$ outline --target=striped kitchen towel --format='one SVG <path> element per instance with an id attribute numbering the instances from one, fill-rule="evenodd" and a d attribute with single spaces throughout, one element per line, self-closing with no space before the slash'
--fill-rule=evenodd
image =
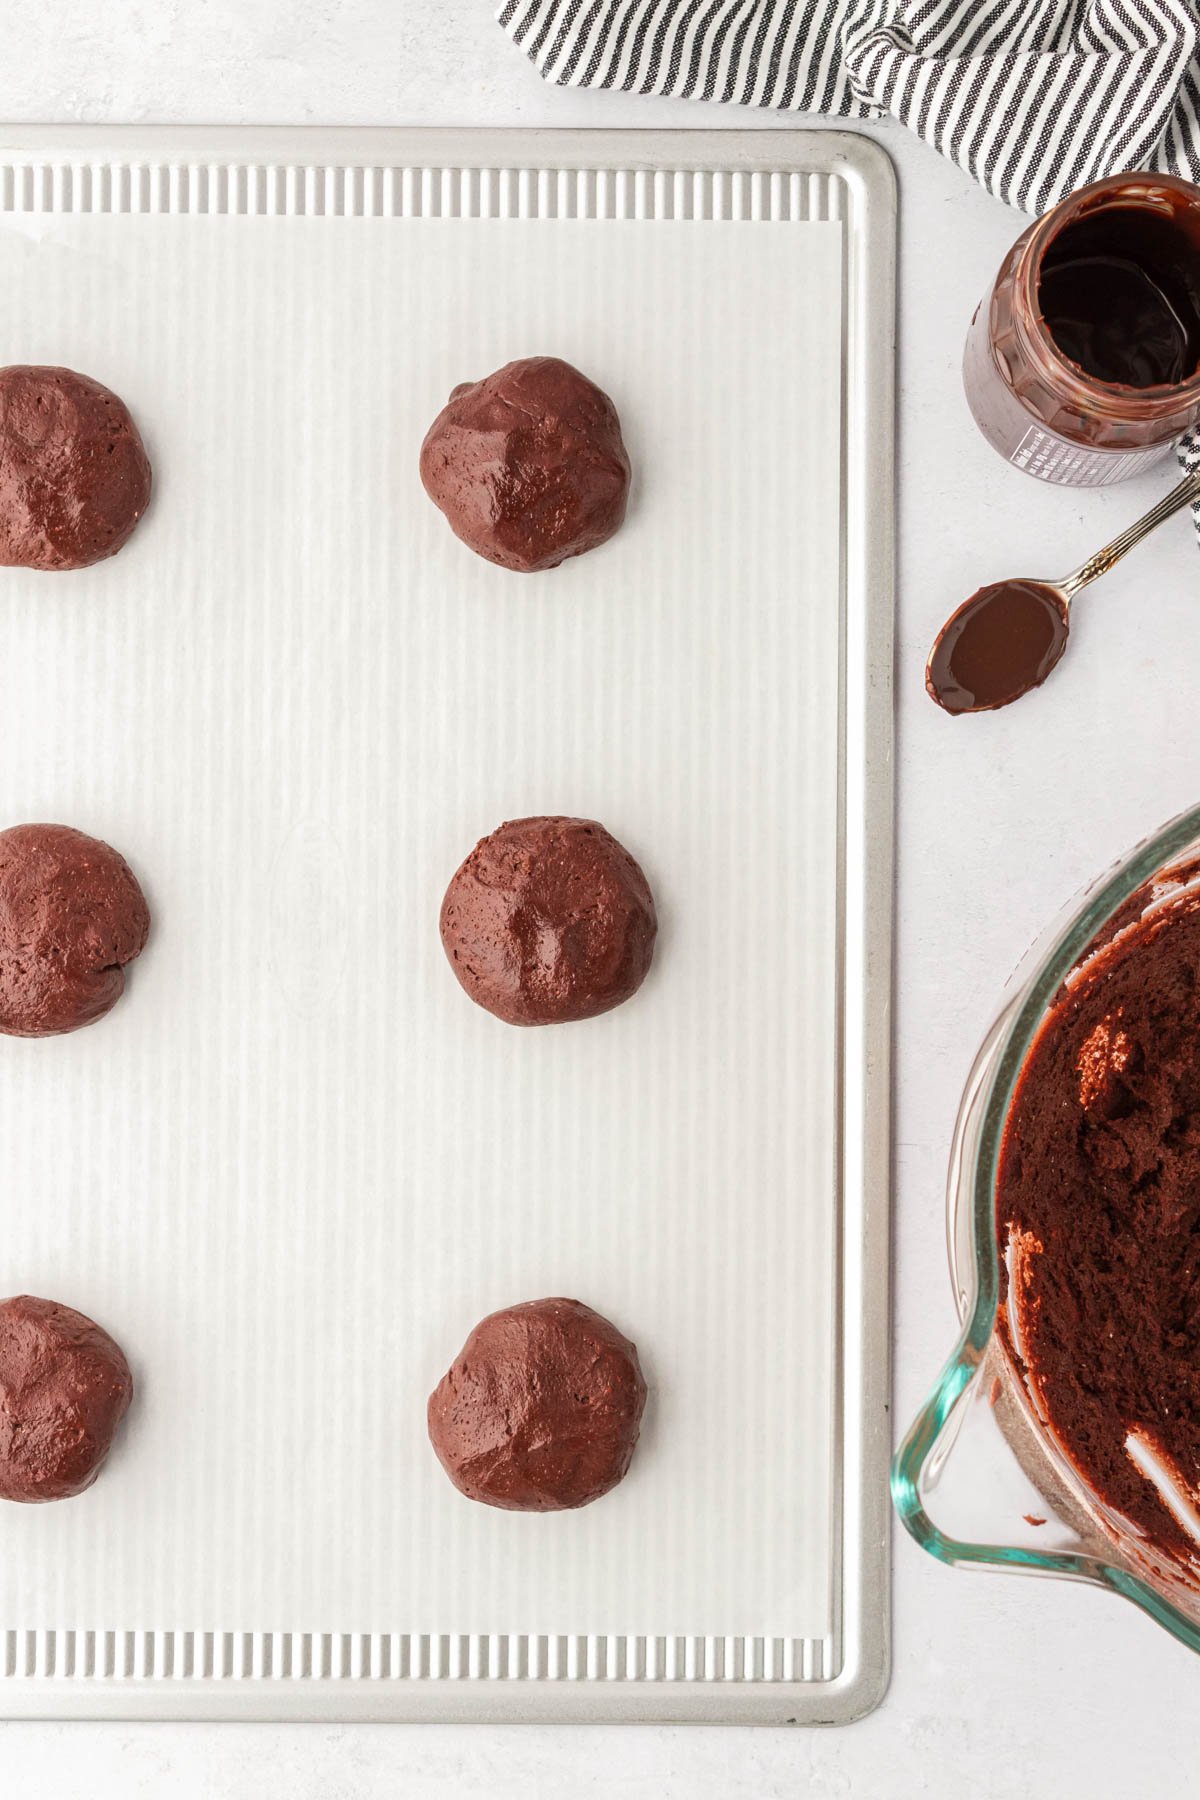
<path id="1" fill-rule="evenodd" d="M 1166 169 L 1200 182 L 1200 0 L 502 0 L 497 19 L 548 80 L 558 84 L 853 117 L 891 114 L 1003 200 L 1036 214 L 1086 182 L 1128 168 Z"/>
<path id="2" fill-rule="evenodd" d="M 1168 170 L 1200 183 L 1200 0 L 502 0 L 496 18 L 548 81 L 558 84 L 862 118 L 892 115 L 999 198 L 1036 215 L 1086 182 L 1127 169 Z M 1178 448 L 1184 468 L 1200 468 L 1200 431 L 1191 432 Z"/>

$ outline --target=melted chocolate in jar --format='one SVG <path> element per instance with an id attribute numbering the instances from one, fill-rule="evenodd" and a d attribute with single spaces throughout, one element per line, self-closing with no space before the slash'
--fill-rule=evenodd
<path id="1" fill-rule="evenodd" d="M 1089 377 L 1109 385 L 1138 389 L 1183 384 L 1200 369 L 1200 244 L 1193 216 L 1167 217 L 1144 206 L 1108 207 L 1066 226 L 1049 245 L 1042 262 L 1038 294 L 1041 313 L 1058 350 Z"/>
<path id="2" fill-rule="evenodd" d="M 1060 659 L 1067 641 L 1069 627 L 1066 606 L 1056 588 L 1030 580 L 1012 580 L 983 587 L 953 614 L 937 636 L 926 670 L 926 691 L 945 710 L 954 714 L 999 709 L 1042 683 Z"/>

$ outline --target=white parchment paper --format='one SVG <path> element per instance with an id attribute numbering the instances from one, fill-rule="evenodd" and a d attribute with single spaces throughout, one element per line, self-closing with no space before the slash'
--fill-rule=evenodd
<path id="1" fill-rule="evenodd" d="M 0 234 L 0 361 L 65 362 L 110 383 L 143 425 L 158 480 L 152 510 L 122 555 L 75 577 L 0 570 L 0 821 L 61 820 L 113 841 L 139 872 L 155 914 L 152 942 L 110 1018 L 64 1040 L 0 1042 L 0 1291 L 52 1295 L 97 1317 L 128 1349 L 140 1390 L 116 1453 L 89 1495 L 54 1507 L 0 1507 L 0 1625 L 63 1628 L 820 1635 L 828 1627 L 834 1558 L 835 1016 L 840 447 L 840 226 L 780 224 L 109 217 L 33 221 Z M 642 1442 L 626 1482 L 582 1512 L 533 1518 L 473 1506 L 452 1490 L 425 1440 L 425 1399 L 476 1319 L 496 1306 L 549 1294 L 578 1295 L 638 1341 L 652 1390 Z M 656 892 L 662 927 L 653 974 L 631 1004 L 588 1024 L 521 1033 L 472 1007 L 444 964 L 436 922 L 445 882 L 477 838 L 507 818 L 544 811 L 597 816 L 638 856 Z M 454 539 L 419 487 L 417 447 L 452 385 L 532 352 L 573 359 L 616 399 L 636 473 L 630 518 L 614 543 L 551 574 L 522 578 L 483 564 Z"/>

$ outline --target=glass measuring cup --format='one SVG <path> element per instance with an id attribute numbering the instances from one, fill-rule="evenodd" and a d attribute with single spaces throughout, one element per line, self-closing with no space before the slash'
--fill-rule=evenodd
<path id="1" fill-rule="evenodd" d="M 948 1242 L 952 1279 L 963 1327 L 958 1343 L 892 1460 L 892 1496 L 902 1522 L 920 1545 L 945 1563 L 990 1566 L 1088 1580 L 1129 1598 L 1191 1648 L 1200 1650 L 1200 1569 L 1187 1569 L 1152 1545 L 1088 1487 L 1035 1409 L 997 1325 L 1001 1255 L 995 1220 L 995 1189 L 1005 1122 L 1025 1057 L 1060 986 L 1103 936 L 1106 925 L 1132 902 L 1150 907 L 1164 884 L 1196 879 L 1200 850 L 1200 806 L 1165 825 L 1089 886 L 1037 940 L 1016 971 L 967 1081 L 954 1134 L 948 1176 Z"/>

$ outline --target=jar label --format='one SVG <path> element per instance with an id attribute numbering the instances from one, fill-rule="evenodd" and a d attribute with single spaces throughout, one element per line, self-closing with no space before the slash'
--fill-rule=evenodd
<path id="1" fill-rule="evenodd" d="M 1085 487 L 1099 486 L 1117 482 L 1138 473 L 1164 456 L 1171 447 L 1168 443 L 1118 454 L 1093 450 L 1070 443 L 1036 425 L 1030 425 L 1009 457 L 1011 463 L 1040 479 L 1058 485 Z"/>

